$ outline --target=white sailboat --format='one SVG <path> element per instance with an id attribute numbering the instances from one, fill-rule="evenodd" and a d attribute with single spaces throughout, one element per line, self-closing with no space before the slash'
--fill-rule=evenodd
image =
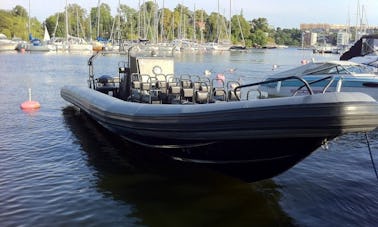
<path id="1" fill-rule="evenodd" d="M 17 42 L 14 41 L 7 38 L 8 37 L 4 34 L 0 33 L 0 51 L 14 51 L 17 45 Z"/>
<path id="2" fill-rule="evenodd" d="M 87 41 L 80 37 L 71 36 L 69 33 L 68 22 L 67 0 L 66 0 L 65 13 L 65 34 L 66 32 L 65 38 L 58 37 L 54 37 L 51 43 L 53 44 L 55 49 L 58 51 L 79 52 L 91 52 L 92 50 L 92 45 L 87 42 Z"/>
<path id="3" fill-rule="evenodd" d="M 226 39 L 222 39 L 221 34 L 221 25 L 219 9 L 219 0 L 218 1 L 218 11 L 217 30 L 217 38 L 216 42 L 209 42 L 205 44 L 207 50 L 220 51 L 229 51 L 232 45 L 232 43 L 230 40 L 230 26 L 228 33 L 226 31 L 228 38 Z M 231 11 L 231 0 L 230 2 L 230 13 Z M 224 21 L 223 22 L 224 24 Z"/>
<path id="4" fill-rule="evenodd" d="M 25 50 L 31 52 L 46 52 L 50 51 L 50 49 L 46 42 L 32 36 L 31 30 L 30 11 L 30 0 L 29 1 L 29 20 L 28 24 L 29 36 L 29 41 L 30 41 L 26 46 Z M 46 26 L 45 27 L 45 35 L 47 38 L 48 32 Z M 46 34 L 47 32 L 47 36 Z"/>

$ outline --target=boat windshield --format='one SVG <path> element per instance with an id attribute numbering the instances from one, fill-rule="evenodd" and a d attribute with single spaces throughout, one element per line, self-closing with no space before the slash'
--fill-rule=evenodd
<path id="1" fill-rule="evenodd" d="M 316 75 L 335 74 L 352 74 L 350 73 L 361 74 L 370 73 L 370 71 L 365 67 L 361 65 L 334 65 L 334 66 L 327 68 L 322 69 L 317 71 L 313 71 L 310 73 L 308 74 L 312 75 Z"/>

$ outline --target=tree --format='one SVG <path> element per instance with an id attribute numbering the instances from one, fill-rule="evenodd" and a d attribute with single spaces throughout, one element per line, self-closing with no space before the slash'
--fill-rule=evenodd
<path id="1" fill-rule="evenodd" d="M 257 47 L 265 46 L 268 42 L 268 37 L 267 33 L 261 30 L 257 30 L 254 32 L 250 34 L 249 38 L 254 46 Z"/>
<path id="2" fill-rule="evenodd" d="M 19 5 L 17 5 L 13 8 L 12 12 L 12 16 L 13 14 L 14 16 L 19 17 L 28 18 L 28 14 L 26 9 L 23 7 Z"/>
<path id="3" fill-rule="evenodd" d="M 134 9 L 126 5 L 120 5 L 120 9 L 121 19 L 120 18 L 121 26 L 121 34 L 123 34 L 122 38 L 129 40 L 134 40 L 138 38 L 137 30 L 137 26 L 138 12 Z"/>
<path id="4" fill-rule="evenodd" d="M 169 40 L 172 41 L 174 36 L 171 34 L 173 34 L 172 32 L 174 29 L 172 25 L 173 12 L 171 11 L 167 8 L 164 8 L 159 11 L 160 19 L 160 27 L 159 32 L 161 35 L 161 41 Z"/>
<path id="5" fill-rule="evenodd" d="M 213 41 L 211 42 L 217 41 L 218 37 L 217 31 L 218 25 L 218 13 L 212 12 L 208 18 L 206 20 L 205 37 L 206 40 L 209 41 Z"/>
<path id="6" fill-rule="evenodd" d="M 302 32 L 298 29 L 285 29 L 277 28 L 274 34 L 275 43 L 280 45 L 299 46 L 301 45 L 301 34 Z"/>
<path id="7" fill-rule="evenodd" d="M 111 36 L 110 35 L 112 27 L 112 23 L 113 19 L 111 15 L 111 11 L 109 5 L 102 3 L 100 6 L 91 8 L 90 14 L 92 31 L 93 31 L 92 38 L 95 36 L 96 38 L 100 38 L 101 37 L 107 39 Z M 98 17 L 98 13 L 99 11 L 99 15 Z"/>

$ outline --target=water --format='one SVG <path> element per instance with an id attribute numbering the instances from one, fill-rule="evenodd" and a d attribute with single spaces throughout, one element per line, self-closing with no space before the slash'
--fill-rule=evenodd
<path id="1" fill-rule="evenodd" d="M 246 183 L 207 169 L 194 169 L 162 158 L 149 149 L 145 149 L 128 143 L 109 133 L 90 119 L 79 113 L 60 97 L 60 88 L 67 84 L 87 86 L 88 55 L 30 54 L 0 53 L 0 62 L 0 226 L 99 226 L 374 226 L 378 221 L 378 188 L 365 139 L 363 134 L 345 135 L 330 143 L 327 152 L 320 149 L 290 170 L 272 179 L 253 183 Z M 176 55 L 176 72 L 200 74 L 207 70 L 245 81 L 259 80 L 272 71 L 272 65 L 278 65 L 278 71 L 299 65 L 302 59 L 338 59 L 335 55 L 322 56 L 292 49 L 278 50 L 254 50 L 248 53 L 241 52 L 199 55 Z M 95 62 L 95 72 L 103 74 L 116 74 L 117 67 L 102 67 L 108 64 L 117 64 L 121 56 L 101 56 Z M 41 103 L 41 109 L 35 112 L 28 113 L 21 110 L 19 105 L 28 98 L 27 89 L 32 87 L 32 98 Z M 378 132 L 369 133 L 374 158 L 378 161 Z M 236 69 L 234 73 L 229 73 L 231 68 Z M 296 149 L 291 146 L 282 149 Z"/>

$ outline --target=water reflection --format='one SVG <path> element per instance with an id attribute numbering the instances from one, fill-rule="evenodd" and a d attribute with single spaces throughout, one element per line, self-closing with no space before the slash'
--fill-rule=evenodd
<path id="1" fill-rule="evenodd" d="M 119 202 L 123 205 L 127 204 L 133 208 L 131 213 L 125 214 L 130 218 L 137 218 L 139 224 L 150 226 L 250 226 L 254 225 L 263 226 L 279 225 L 284 226 L 292 226 L 293 222 L 280 207 L 279 202 L 281 196 L 275 183 L 270 180 L 249 184 L 240 181 L 212 171 L 208 169 L 196 168 L 172 161 L 158 154 L 156 150 L 143 148 L 123 141 L 117 136 L 108 132 L 86 116 L 72 107 L 67 107 L 63 109 L 65 123 L 73 134 L 81 148 L 86 153 L 88 165 L 96 171 L 97 180 L 96 185 L 98 191 L 107 197 Z"/>

